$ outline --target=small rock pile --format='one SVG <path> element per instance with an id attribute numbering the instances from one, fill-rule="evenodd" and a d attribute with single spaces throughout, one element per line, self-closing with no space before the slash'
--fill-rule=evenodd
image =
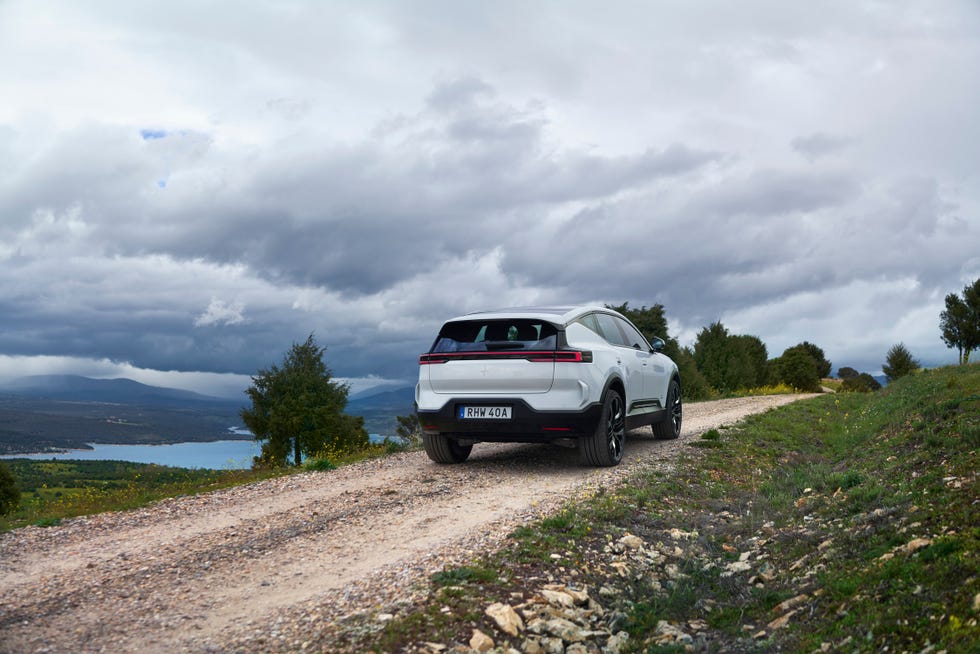
<path id="1" fill-rule="evenodd" d="M 495 602 L 486 607 L 484 612 L 493 622 L 493 629 L 483 630 L 474 627 L 468 644 L 425 643 L 419 651 L 429 654 L 593 654 L 619 654 L 630 638 L 624 629 L 629 592 L 619 586 L 642 579 L 658 593 L 682 577 L 681 562 L 692 554 L 689 549 L 680 545 L 697 539 L 698 533 L 672 529 L 665 533 L 672 544 L 659 543 L 651 547 L 639 536 L 627 533 L 591 553 L 590 561 L 582 565 L 584 571 L 598 572 L 611 581 L 599 588 L 596 594 L 605 605 L 591 595 L 588 586 L 577 586 L 571 578 L 561 583 L 543 584 L 525 600 L 522 593 L 512 593 L 513 604 Z M 680 625 L 661 620 L 644 644 L 691 646 L 705 639 L 699 632 L 708 628 L 702 620 Z M 575 570 L 568 577 L 579 576 Z"/>
<path id="2" fill-rule="evenodd" d="M 481 654 L 487 652 L 513 654 L 619 654 L 629 637 L 625 631 L 613 632 L 622 615 L 612 612 L 608 612 L 590 596 L 587 588 L 578 589 L 564 584 L 545 584 L 527 600 L 513 606 L 507 603 L 497 602 L 488 606 L 484 611 L 499 632 L 497 639 L 520 639 L 520 650 L 507 646 L 497 646 L 493 636 L 474 628 L 468 645 L 456 644 L 452 646 L 436 643 L 425 643 L 425 651 L 431 654 Z"/>
<path id="3" fill-rule="evenodd" d="M 724 545 L 728 559 L 712 557 L 706 551 L 698 530 L 667 529 L 654 542 L 628 532 L 617 538 L 608 535 L 606 545 L 591 546 L 578 570 L 559 569 L 567 573 L 565 580 L 542 584 L 525 599 L 523 593 L 512 593 L 512 603 L 494 602 L 483 611 L 492 621 L 492 628 L 473 628 L 468 643 L 425 643 L 415 651 L 436 654 L 618 654 L 629 640 L 629 635 L 624 629 L 631 604 L 648 598 L 635 596 L 639 588 L 656 594 L 667 593 L 693 570 L 717 569 L 721 578 L 738 577 L 749 587 L 766 586 L 775 580 L 776 572 L 765 550 L 768 540 L 764 534 L 774 532 L 768 523 L 759 535 L 742 541 L 739 548 Z M 704 619 L 694 619 L 679 623 L 659 619 L 655 629 L 643 639 L 643 646 L 674 646 L 690 651 L 711 651 L 723 645 Z M 744 645 L 766 640 L 793 620 L 804 605 L 813 600 L 813 595 L 801 593 L 774 607 L 768 623 L 742 625 Z M 593 597 L 588 587 L 576 582 L 581 576 L 602 581 Z M 714 599 L 705 598 L 699 601 L 702 615 L 717 609 Z M 716 518 L 723 521 L 737 520 L 736 516 L 722 511 Z"/>

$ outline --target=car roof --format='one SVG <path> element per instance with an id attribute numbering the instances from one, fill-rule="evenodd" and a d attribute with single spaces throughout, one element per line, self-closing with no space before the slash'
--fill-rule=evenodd
<path id="1" fill-rule="evenodd" d="M 464 320 L 483 319 L 488 320 L 514 318 L 523 318 L 544 320 L 552 323 L 564 325 L 587 313 L 598 311 L 610 313 L 616 313 L 615 311 L 599 305 L 562 305 L 558 306 L 530 306 L 503 308 L 473 312 L 450 319 L 448 322 Z"/>

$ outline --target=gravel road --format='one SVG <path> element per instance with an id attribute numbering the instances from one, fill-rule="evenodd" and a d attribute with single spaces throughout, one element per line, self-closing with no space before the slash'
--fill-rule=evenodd
<path id="1" fill-rule="evenodd" d="M 411 583 L 451 562 L 493 547 L 518 525 L 597 485 L 612 485 L 639 467 L 669 467 L 685 442 L 705 431 L 807 396 L 798 395 L 730 399 L 686 405 L 683 435 L 676 441 L 654 441 L 648 428 L 629 433 L 624 463 L 613 469 L 580 468 L 575 451 L 551 446 L 478 444 L 466 465 L 436 466 L 421 452 L 402 454 L 326 472 L 310 472 L 196 496 L 166 500 L 143 509 L 72 519 L 50 528 L 27 527 L 0 535 L 0 652 L 205 652 L 247 650 L 251 638 L 292 639 L 307 629 L 330 629 L 338 617 L 361 610 L 372 610 L 412 593 Z"/>

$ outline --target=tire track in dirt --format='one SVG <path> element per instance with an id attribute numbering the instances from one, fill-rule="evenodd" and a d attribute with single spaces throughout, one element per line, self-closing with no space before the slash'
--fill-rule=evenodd
<path id="1" fill-rule="evenodd" d="M 305 473 L 192 497 L 173 498 L 142 509 L 69 520 L 50 528 L 29 527 L 0 535 L 0 652 L 130 652 L 219 651 L 246 632 L 274 630 L 283 619 L 302 620 L 307 609 L 329 598 L 354 597 L 348 587 L 360 583 L 356 602 L 371 603 L 371 576 L 385 569 L 404 584 L 426 572 L 421 560 L 432 566 L 461 548 L 473 548 L 473 538 L 507 531 L 590 485 L 614 484 L 635 469 L 674 459 L 685 442 L 704 431 L 806 396 L 770 396 L 687 404 L 682 437 L 675 441 L 655 441 L 647 429 L 630 432 L 623 464 L 613 469 L 580 468 L 575 451 L 551 446 L 478 444 L 466 465 L 436 466 L 421 452 L 402 454 L 325 473 Z"/>

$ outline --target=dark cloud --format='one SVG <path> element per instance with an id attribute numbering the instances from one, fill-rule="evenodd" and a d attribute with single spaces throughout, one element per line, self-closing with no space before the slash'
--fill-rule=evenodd
<path id="1" fill-rule="evenodd" d="M 43 33 L 36 30 L 31 2 L 0 4 L 9 39 L 0 39 L 0 83 L 11 90 L 0 109 L 0 355 L 124 362 L 143 369 L 248 374 L 279 359 L 290 344 L 315 331 L 337 375 L 408 379 L 442 319 L 479 307 L 542 302 L 661 302 L 682 337 L 717 319 L 771 342 L 770 353 L 804 339 L 823 345 L 831 357 L 867 363 L 900 339 L 928 361 L 944 355 L 935 324 L 945 294 L 980 276 L 980 181 L 971 108 L 977 100 L 976 11 L 954 2 L 924 21 L 916 4 L 833 3 L 818 10 L 773 3 L 684 7 L 441 3 L 431 15 L 389 5 L 260 7 L 216 5 L 207 9 L 58 5 Z"/>

